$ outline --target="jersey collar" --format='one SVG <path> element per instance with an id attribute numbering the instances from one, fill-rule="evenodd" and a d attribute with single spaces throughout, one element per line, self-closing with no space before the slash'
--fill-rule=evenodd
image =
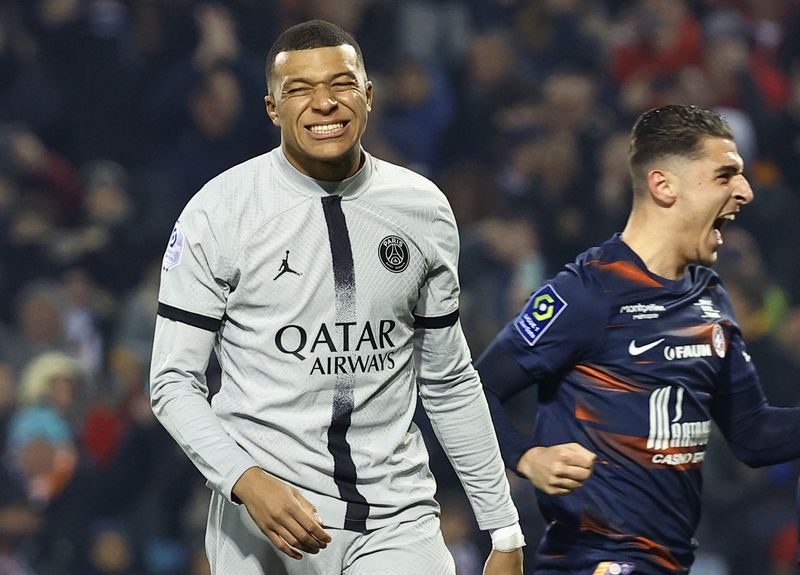
<path id="1" fill-rule="evenodd" d="M 306 175 L 297 170 L 287 159 L 280 146 L 275 149 L 280 174 L 289 185 L 302 195 L 313 197 L 326 197 L 334 195 L 342 196 L 343 201 L 356 197 L 366 190 L 370 181 L 374 167 L 374 158 L 362 149 L 364 161 L 358 171 L 352 176 L 344 180 L 336 182 L 317 180 Z"/>

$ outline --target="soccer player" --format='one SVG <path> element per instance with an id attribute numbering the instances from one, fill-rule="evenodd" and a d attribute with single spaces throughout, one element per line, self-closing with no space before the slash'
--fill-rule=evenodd
<path id="1" fill-rule="evenodd" d="M 523 540 L 485 399 L 458 321 L 458 232 L 448 202 L 433 183 L 415 173 L 372 157 L 360 147 L 373 95 L 357 42 L 340 27 L 316 19 L 287 29 L 268 52 L 266 112 L 281 133 L 281 146 L 214 177 L 189 201 L 174 228 L 163 261 L 151 380 L 152 406 L 158 418 L 208 480 L 212 493 L 205 545 L 213 574 L 280 574 L 419 575 L 454 574 L 454 565 L 440 533 L 434 482 L 421 433 L 412 421 L 418 391 L 435 430 L 464 486 L 481 529 L 490 530 L 493 544 L 485 574 L 521 574 Z M 205 372 L 212 347 L 222 368 L 221 388 L 209 405 Z"/>
<path id="2" fill-rule="evenodd" d="M 800 409 L 768 406 L 719 277 L 710 269 L 723 242 L 723 228 L 754 198 L 729 126 L 717 113 L 696 107 L 670 105 L 644 113 L 633 126 L 629 157 L 633 191 L 632 211 L 622 233 L 585 252 L 534 293 L 517 318 L 509 323 L 477 361 L 506 465 L 534 483 L 540 509 L 549 525 L 537 551 L 536 575 L 563 573 L 582 575 L 688 573 L 696 544 L 693 537 L 700 513 L 701 468 L 713 419 L 737 457 L 751 466 L 774 464 L 800 456 Z M 538 386 L 539 408 L 532 438 L 515 430 L 501 403 L 532 384 Z"/>

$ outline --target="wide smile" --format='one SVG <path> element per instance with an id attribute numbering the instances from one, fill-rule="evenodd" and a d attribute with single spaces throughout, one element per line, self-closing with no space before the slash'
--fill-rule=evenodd
<path id="1" fill-rule="evenodd" d="M 349 120 L 340 120 L 342 121 L 308 124 L 310 125 L 305 126 L 306 131 L 315 139 L 321 140 L 326 139 L 335 138 L 342 135 L 345 131 L 350 122 Z"/>

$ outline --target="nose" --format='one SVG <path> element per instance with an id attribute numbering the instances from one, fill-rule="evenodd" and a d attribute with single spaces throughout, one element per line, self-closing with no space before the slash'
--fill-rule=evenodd
<path id="1" fill-rule="evenodd" d="M 336 107 L 338 103 L 330 86 L 324 85 L 319 85 L 314 88 L 312 102 L 312 106 L 315 110 L 324 114 L 328 113 Z"/>
<path id="2" fill-rule="evenodd" d="M 754 194 L 749 182 L 744 175 L 741 174 L 736 178 L 737 180 L 734 190 L 734 197 L 739 204 L 749 204 L 754 198 Z"/>

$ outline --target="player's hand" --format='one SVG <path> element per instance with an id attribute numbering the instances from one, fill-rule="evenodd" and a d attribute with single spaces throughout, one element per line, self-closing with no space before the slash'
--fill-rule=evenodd
<path id="1" fill-rule="evenodd" d="M 577 443 L 569 443 L 546 447 L 534 447 L 525 452 L 517 464 L 517 471 L 526 477 L 540 490 L 549 495 L 565 495 L 573 492 L 582 486 L 592 473 L 596 455 Z"/>
<path id="2" fill-rule="evenodd" d="M 521 548 L 513 551 L 507 552 L 492 550 L 484 566 L 483 575 L 522 575 L 523 571 L 523 552 Z"/>
<path id="3" fill-rule="evenodd" d="M 251 467 L 242 475 L 233 488 L 233 493 L 245 506 L 249 514 L 259 528 L 280 551 L 293 559 L 301 559 L 302 555 L 297 550 L 315 554 L 326 547 L 331 540 L 330 536 L 322 527 L 322 523 L 313 505 L 301 495 L 299 491 L 256 467 Z"/>

